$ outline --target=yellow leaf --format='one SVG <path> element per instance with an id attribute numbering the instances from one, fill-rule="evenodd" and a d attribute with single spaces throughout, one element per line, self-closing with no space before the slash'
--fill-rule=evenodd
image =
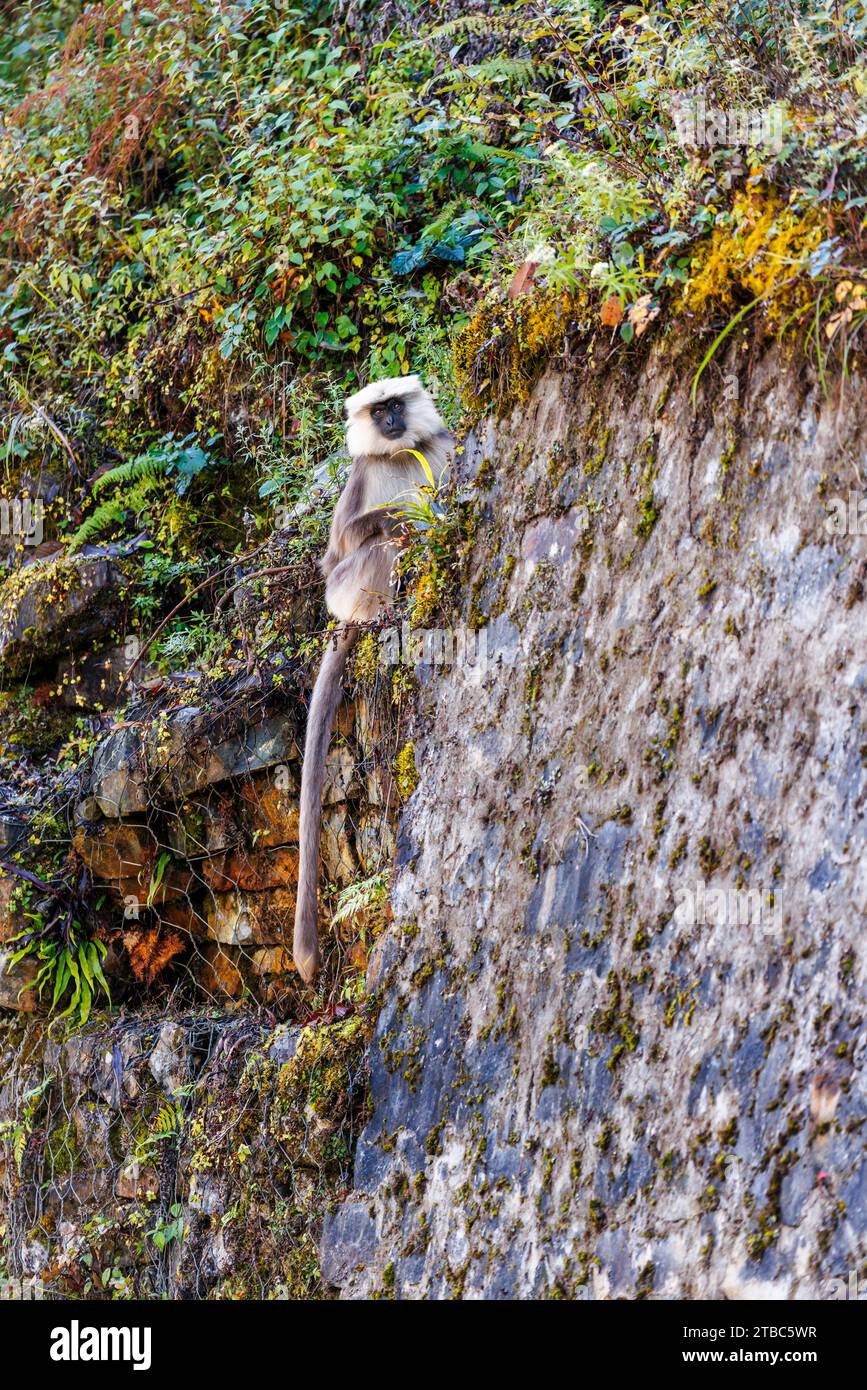
<path id="1" fill-rule="evenodd" d="M 435 479 L 427 459 L 418 451 L 414 449 L 408 449 L 405 451 L 412 454 L 420 463 L 431 488 L 436 488 L 436 484 Z"/>

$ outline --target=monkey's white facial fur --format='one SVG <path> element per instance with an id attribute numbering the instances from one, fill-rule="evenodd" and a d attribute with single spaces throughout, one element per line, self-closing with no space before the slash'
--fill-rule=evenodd
<path id="1" fill-rule="evenodd" d="M 415 447 L 442 431 L 443 425 L 432 399 L 417 376 L 404 376 L 371 383 L 347 399 L 345 406 L 347 417 L 347 446 L 351 457 L 366 456 L 390 456 Z"/>

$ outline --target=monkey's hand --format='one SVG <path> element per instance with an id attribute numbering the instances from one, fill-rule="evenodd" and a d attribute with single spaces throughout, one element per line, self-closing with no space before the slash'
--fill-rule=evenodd
<path id="1" fill-rule="evenodd" d="M 401 524 L 400 520 L 392 515 L 385 509 L 378 508 L 361 514 L 346 526 L 341 537 L 341 547 L 345 554 L 352 553 L 368 542 L 376 538 L 394 539 L 397 529 Z"/>
<path id="2" fill-rule="evenodd" d="M 415 529 L 405 512 L 401 510 L 393 512 L 384 507 L 381 511 L 383 526 L 383 535 L 400 547 L 407 544 L 413 536 Z"/>

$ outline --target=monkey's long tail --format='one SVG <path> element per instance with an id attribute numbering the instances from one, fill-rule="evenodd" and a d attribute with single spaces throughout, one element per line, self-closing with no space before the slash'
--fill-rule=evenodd
<path id="1" fill-rule="evenodd" d="M 315 685 L 308 713 L 300 801 L 300 858 L 293 946 L 294 963 L 305 982 L 310 982 L 319 970 L 320 956 L 317 929 L 318 883 L 319 879 L 321 804 L 326 760 L 334 718 L 341 698 L 344 670 L 349 653 L 357 638 L 358 629 L 350 625 L 341 629 L 326 649 Z"/>

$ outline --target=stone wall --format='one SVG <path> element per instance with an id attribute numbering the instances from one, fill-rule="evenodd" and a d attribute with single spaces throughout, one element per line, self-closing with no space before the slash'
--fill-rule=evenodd
<path id="1" fill-rule="evenodd" d="M 662 343 L 639 374 L 549 375 L 512 419 L 476 432 L 460 464 L 478 507 L 478 529 L 462 616 L 487 638 L 486 661 L 423 669 L 414 740 L 420 781 L 400 825 L 392 929 L 372 970 L 383 1002 L 372 1050 L 374 1114 L 357 1147 L 354 1196 L 326 1219 L 323 1273 L 348 1296 L 673 1298 L 816 1297 L 867 1259 L 867 1170 L 864 1163 L 865 809 L 865 540 L 825 525 L 864 476 L 867 405 L 858 379 L 836 388 L 831 400 L 775 350 L 749 357 L 737 347 L 708 370 L 694 412 L 688 391 L 695 360 Z"/>
<path id="2" fill-rule="evenodd" d="M 83 1030 L 0 1013 L 0 1281 L 39 1281 L 47 1297 L 102 1298 L 301 1298 L 329 1296 L 319 1277 L 317 1243 L 323 1213 L 345 1189 L 357 1130 L 368 1112 L 366 1053 L 371 1024 L 365 1012 L 343 1007 L 300 1027 L 270 1024 L 249 1011 L 139 1014 L 96 1018 Z"/>
<path id="3" fill-rule="evenodd" d="M 131 971 L 147 987 L 171 961 L 191 979 L 190 997 L 221 1005 L 247 999 L 296 1016 L 303 1000 L 291 956 L 298 854 L 298 795 L 300 783 L 301 708 L 297 690 L 277 701 L 246 698 L 242 681 L 223 712 L 209 705 L 178 704 L 154 711 L 136 708 L 97 744 L 86 777 L 70 808 L 73 856 L 87 872 L 113 947 L 107 966 L 120 990 Z M 322 847 L 325 880 L 334 891 L 380 870 L 393 852 L 394 776 L 388 757 L 375 747 L 372 705 L 361 696 L 342 705 L 328 760 L 323 798 Z M 20 881 L 12 869 L 0 879 L 0 964 L 10 961 L 12 938 L 27 925 L 13 893 Z M 37 998 L 21 988 L 34 978 L 35 962 L 29 958 L 0 973 L 0 1006 L 34 1011 Z M 367 950 L 356 931 L 329 945 L 363 969 Z M 381 736 L 389 721 L 380 714 L 376 726 Z"/>
<path id="4" fill-rule="evenodd" d="M 364 969 L 371 933 L 324 938 L 331 961 L 326 1007 L 313 1015 L 288 966 L 297 828 L 299 709 L 294 671 L 265 698 L 236 686 L 208 702 L 149 694 L 99 740 L 87 777 L 71 800 L 74 855 L 102 888 L 114 921 L 131 905 L 131 938 L 179 941 L 178 991 L 71 1030 L 35 1014 L 0 1014 L 0 1273 L 41 1277 L 57 1292 L 203 1296 L 710 1298 L 817 1296 L 867 1260 L 862 932 L 865 769 L 864 538 L 829 526 L 863 475 L 867 405 L 855 379 L 831 399 L 775 350 L 749 356 L 737 346 L 708 369 L 694 411 L 688 391 L 695 358 L 663 341 L 640 367 L 550 373 L 513 418 L 477 427 L 458 460 L 473 539 L 455 627 L 459 660 L 418 665 L 413 729 L 395 734 L 386 679 L 376 715 L 363 697 L 343 709 L 331 754 L 323 846 L 329 879 L 344 886 L 394 858 L 393 923 L 382 925 L 367 966 L 368 1002 L 345 997 L 345 963 Z M 32 1007 L 22 973 L 0 977 L 0 1006 Z M 0 885 L 0 919 L 7 939 L 20 924 L 9 880 Z M 7 854 L 28 830 L 21 806 L 0 821 Z M 395 753 L 409 799 L 393 844 Z"/>
<path id="5" fill-rule="evenodd" d="M 34 1279 L 49 1298 L 329 1298 L 318 1267 L 318 1241 L 324 1213 L 346 1193 L 358 1130 L 369 1113 L 368 1055 L 373 1005 L 360 997 L 371 934 L 384 906 L 349 913 L 328 931 L 318 991 L 302 986 L 291 958 L 298 851 L 298 804 L 305 676 L 298 663 L 280 655 L 215 680 L 190 672 L 138 680 L 124 709 L 105 710 L 118 692 L 74 686 L 97 734 L 87 755 L 63 769 L 49 747 L 32 781 L 37 794 L 7 799 L 0 825 L 0 1151 L 0 1297 Z M 323 918 L 330 922 L 339 891 L 382 872 L 394 850 L 396 705 L 373 681 L 367 693 L 357 687 L 340 708 L 327 764 L 322 816 Z M 59 911 L 103 942 L 112 1010 L 101 996 L 85 1022 L 34 988 L 41 962 L 31 955 L 13 964 L 17 935 Z M 51 556 L 15 580 L 49 635 L 66 629 L 80 669 L 99 671 L 109 650 L 130 665 L 117 613 L 97 604 L 98 587 L 80 591 L 82 613 L 107 626 L 78 629 Z M 57 653 L 46 640 L 35 709 L 41 715 L 58 701 Z M 37 661 L 39 630 L 27 626 L 12 651 Z M 44 835 L 58 852 L 35 865 L 27 853 Z M 22 700 L 26 737 L 38 724 Z M 32 773 L 21 759 L 19 789 Z"/>

